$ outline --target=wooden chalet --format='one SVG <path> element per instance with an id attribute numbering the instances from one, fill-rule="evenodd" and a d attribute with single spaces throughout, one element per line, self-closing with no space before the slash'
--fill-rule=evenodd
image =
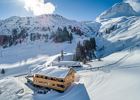
<path id="1" fill-rule="evenodd" d="M 72 68 L 66 68 L 52 67 L 48 67 L 50 68 L 45 68 L 45 69 L 38 73 L 34 74 L 33 79 L 33 84 L 39 86 L 52 89 L 62 92 L 63 92 L 73 83 L 75 79 L 75 75 L 76 71 Z"/>

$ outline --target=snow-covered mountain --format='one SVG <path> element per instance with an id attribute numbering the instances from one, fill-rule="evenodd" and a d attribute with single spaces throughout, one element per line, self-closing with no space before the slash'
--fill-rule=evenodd
<path id="1" fill-rule="evenodd" d="M 36 34 L 36 32 L 38 37 L 38 34 L 49 34 L 49 35 L 56 31 L 58 28 L 58 27 L 62 28 L 67 27 L 69 31 L 70 26 L 71 27 L 75 27 L 79 29 L 85 34 L 91 36 L 91 35 L 95 36 L 99 50 L 103 47 L 104 47 L 109 50 L 103 50 L 101 55 L 111 54 L 113 52 L 127 48 L 129 46 L 131 46 L 126 42 L 132 40 L 130 43 L 131 44 L 136 44 L 138 43 L 140 39 L 139 40 L 137 33 L 138 35 L 140 28 L 137 26 L 139 26 L 140 18 L 130 5 L 127 3 L 125 3 L 121 2 L 123 3 L 118 3 L 114 5 L 109 9 L 104 12 L 98 17 L 96 21 L 90 21 L 80 22 L 68 19 L 56 14 L 48 15 L 44 15 L 33 17 L 16 17 L 18 16 L 11 17 L 7 19 L 0 21 L 0 35 L 11 35 L 14 28 L 15 29 L 20 33 L 24 28 L 28 34 Z M 112 46 L 116 45 L 116 47 L 115 48 Z M 75 40 L 77 37 L 74 36 Z M 79 40 L 81 39 L 76 39 Z"/>
<path id="2" fill-rule="evenodd" d="M 91 30 L 92 26 L 90 29 L 89 26 L 85 26 L 87 25 L 73 20 L 69 20 L 61 16 L 56 14 L 51 14 L 53 15 L 44 15 L 33 17 L 16 17 L 18 16 L 11 17 L 0 22 L 0 34 L 3 35 L 9 35 L 11 34 L 13 29 L 18 29 L 16 30 L 21 31 L 21 29 L 26 29 L 28 34 L 33 33 L 37 33 L 42 34 L 51 33 L 49 32 L 54 31 L 59 27 L 61 28 L 66 27 L 76 27 L 80 29 L 82 29 L 80 30 L 86 33 L 92 32 L 92 30 L 95 30 L 93 29 Z M 49 31 L 48 29 L 49 26 Z"/>
<path id="3" fill-rule="evenodd" d="M 116 52 L 120 51 L 124 49 L 137 46 L 140 42 L 140 16 L 138 16 L 136 12 L 133 9 L 128 3 L 125 3 L 121 2 L 123 3 L 118 3 L 114 5 L 109 9 L 104 12 L 98 17 L 97 17 L 96 21 L 100 23 L 101 25 L 99 31 L 99 36 L 103 38 L 108 42 L 104 43 L 99 43 L 104 45 L 98 50 L 101 50 L 100 55 L 108 55 L 113 53 Z"/>
<path id="4" fill-rule="evenodd" d="M 121 2 L 123 3 L 118 3 L 114 5 L 110 8 L 102 13 L 97 19 L 98 20 L 103 19 L 114 18 L 124 16 L 128 16 L 126 17 L 130 16 L 134 16 L 137 15 L 137 14 L 130 5 L 131 4 L 125 3 Z"/>

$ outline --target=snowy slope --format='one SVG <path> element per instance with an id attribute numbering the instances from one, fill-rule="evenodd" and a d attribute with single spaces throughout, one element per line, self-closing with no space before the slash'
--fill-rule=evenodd
<path id="1" fill-rule="evenodd" d="M 140 66 L 139 68 L 140 61 L 139 63 L 140 55 L 140 47 L 133 47 L 135 48 L 127 49 L 125 50 L 111 55 L 104 58 L 103 57 L 101 62 L 94 60 L 93 61 L 93 62 L 88 63 L 92 66 L 86 70 L 80 69 L 82 70 L 77 71 L 77 79 L 76 84 L 75 84 L 71 87 L 64 93 L 59 93 L 54 91 L 50 91 L 50 92 L 44 95 L 39 94 L 35 94 L 31 95 L 32 91 L 23 83 L 20 80 L 14 79 L 10 77 L 8 79 L 4 79 L 0 80 L 0 87 L 3 92 L 0 94 L 0 98 L 2 98 L 6 96 L 5 100 L 9 100 L 9 97 L 13 98 L 13 99 L 21 97 L 19 98 L 22 100 L 27 97 L 28 99 L 29 100 L 39 100 L 37 99 L 45 100 L 46 98 L 52 100 L 77 100 L 78 98 L 81 100 L 103 100 L 101 99 L 110 100 L 126 100 L 124 99 L 131 100 L 139 100 L 140 96 L 139 97 L 140 88 L 139 83 L 140 85 L 140 78 L 139 80 L 140 74 Z M 12 76 L 16 75 L 17 73 L 20 74 L 26 73 L 25 70 L 28 66 L 23 66 L 22 70 L 19 73 L 18 68 L 19 67 L 21 70 L 20 66 L 15 67 L 10 66 L 11 68 Z M 37 67 L 39 68 L 40 61 L 36 61 L 36 66 L 29 67 L 32 68 Z M 42 56 L 39 56 L 43 58 L 42 59 L 41 61 L 46 60 L 46 61 L 50 60 Z M 101 67 L 101 68 L 97 70 L 91 70 L 95 68 L 96 67 Z M 12 88 L 12 90 L 8 96 L 7 95 L 7 91 L 11 90 Z M 23 88 L 27 90 L 22 93 L 21 89 Z M 22 76 L 18 78 L 22 80 Z M 8 77 L 10 75 L 4 74 Z M 78 85 L 79 83 L 85 85 Z M 13 87 L 18 86 L 17 89 Z M 16 69 L 13 72 L 12 69 Z M 9 73 L 6 69 L 6 73 Z M 6 91 L 4 93 L 3 89 L 4 90 Z M 0 77 L 4 77 L 6 76 L 2 76 Z M 23 95 L 23 94 L 25 94 L 27 95 Z"/>
<path id="2" fill-rule="evenodd" d="M 27 87 L 25 84 L 14 78 L 8 78 L 10 79 L 6 79 L 0 80 L 0 100 L 32 100 L 32 91 L 28 88 Z"/>
<path id="3" fill-rule="evenodd" d="M 7 69 L 6 70 L 6 72 L 5 76 L 9 76 L 18 75 L 22 73 L 28 73 L 33 69 L 37 67 L 37 71 L 41 69 L 37 66 L 44 65 L 44 63 L 47 67 L 54 59 L 55 61 L 60 54 L 59 54 L 63 49 L 65 53 L 66 52 L 74 53 L 75 51 L 76 46 L 79 41 L 83 41 L 84 37 L 83 39 L 79 36 L 74 38 L 72 44 L 66 43 L 68 42 L 60 43 L 55 43 L 51 42 L 51 41 L 46 43 L 44 42 L 39 41 L 31 42 L 27 42 L 20 44 L 17 45 L 9 48 L 1 49 L 0 47 L 0 69 L 3 68 Z M 1 78 L 1 74 L 0 76 Z"/>
<path id="4" fill-rule="evenodd" d="M 140 74 L 140 69 L 139 65 L 140 63 L 139 61 L 140 57 L 139 52 L 140 54 L 140 48 L 138 47 L 139 48 L 135 47 L 137 48 L 130 49 L 116 53 L 113 54 L 107 57 L 103 58 L 101 62 L 95 61 L 89 64 L 93 65 L 91 66 L 93 67 L 104 66 L 98 70 L 100 71 L 93 72 L 95 71 L 93 70 L 92 72 L 92 68 L 90 69 L 91 71 L 80 71 L 80 82 L 84 83 L 86 87 L 89 94 L 90 98 L 92 98 L 91 100 L 132 100 L 139 100 L 140 96 L 139 97 L 140 89 L 140 78 L 139 80 Z"/>

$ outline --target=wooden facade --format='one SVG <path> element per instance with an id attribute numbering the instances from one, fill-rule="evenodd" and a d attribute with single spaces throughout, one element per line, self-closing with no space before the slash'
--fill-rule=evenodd
<path id="1" fill-rule="evenodd" d="M 53 89 L 58 91 L 63 92 L 74 82 L 75 78 L 75 70 L 71 68 L 70 67 L 68 74 L 63 78 L 53 77 L 45 75 L 37 74 L 36 73 L 33 77 L 33 84 L 39 86 L 48 88 Z"/>

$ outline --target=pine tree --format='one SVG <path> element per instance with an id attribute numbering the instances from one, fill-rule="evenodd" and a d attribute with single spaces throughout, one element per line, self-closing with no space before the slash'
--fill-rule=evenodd
<path id="1" fill-rule="evenodd" d="M 72 43 L 73 37 L 72 33 L 69 34 L 69 39 L 70 43 Z"/>
<path id="2" fill-rule="evenodd" d="M 83 45 L 87 52 L 90 50 L 91 50 L 91 44 L 89 40 L 84 40 L 83 43 Z"/>
<path id="3" fill-rule="evenodd" d="M 17 29 L 13 29 L 12 31 L 12 35 L 15 41 L 17 39 L 18 33 Z"/>
<path id="4" fill-rule="evenodd" d="M 64 41 L 69 41 L 69 30 L 68 32 L 67 27 L 64 27 L 63 32 Z"/>
<path id="5" fill-rule="evenodd" d="M 59 63 L 61 59 L 59 55 L 58 60 Z"/>
<path id="6" fill-rule="evenodd" d="M 84 46 L 83 47 L 79 41 L 76 48 L 76 52 L 75 57 L 77 61 L 84 61 L 82 60 L 86 59 L 86 54 Z"/>
<path id="7" fill-rule="evenodd" d="M 86 50 L 85 50 L 84 46 L 81 46 L 81 50 L 80 48 L 81 52 L 81 61 L 86 60 L 87 60 Z"/>
<path id="8" fill-rule="evenodd" d="M 65 51 L 61 50 L 61 59 L 64 60 L 64 52 Z"/>
<path id="9" fill-rule="evenodd" d="M 26 29 L 22 29 L 20 33 L 20 35 L 22 38 L 26 38 L 27 33 L 26 35 Z"/>
<path id="10" fill-rule="evenodd" d="M 63 29 L 62 31 L 62 29 L 58 27 L 57 31 L 56 32 L 55 34 L 54 32 L 53 39 L 55 42 L 62 42 L 62 38 L 61 37 Z"/>
<path id="11" fill-rule="evenodd" d="M 1 74 L 5 74 L 5 70 L 3 68 L 1 71 Z"/>
<path id="12" fill-rule="evenodd" d="M 72 32 L 76 32 L 77 30 L 77 28 L 75 27 L 73 27 Z"/>
<path id="13" fill-rule="evenodd" d="M 76 48 L 75 60 L 76 58 L 77 61 L 80 60 L 81 56 L 81 45 L 79 41 Z"/>
<path id="14" fill-rule="evenodd" d="M 95 38 L 90 38 L 91 48 L 92 49 L 95 51 L 96 49 L 96 42 Z"/>
<path id="15" fill-rule="evenodd" d="M 88 63 L 87 62 L 86 58 L 85 60 L 84 58 L 82 62 L 84 63 L 82 64 L 84 64 Z"/>
<path id="16" fill-rule="evenodd" d="M 48 37 L 49 37 L 47 33 L 45 36 L 44 34 L 45 42 L 48 42 Z"/>
<path id="17" fill-rule="evenodd" d="M 82 31 L 79 29 L 77 29 L 77 34 L 81 36 L 83 35 Z"/>
<path id="18" fill-rule="evenodd" d="M 96 49 L 96 43 L 95 38 L 91 38 L 90 40 L 85 40 L 83 41 L 83 45 L 79 44 L 81 43 L 79 41 L 76 48 L 76 52 L 75 56 L 76 60 L 80 61 L 84 61 L 84 63 L 86 59 L 86 61 L 89 60 L 90 60 L 97 57 L 95 56 L 94 52 Z"/>
<path id="19" fill-rule="evenodd" d="M 61 42 L 70 41 L 70 38 L 72 41 L 72 36 L 70 36 L 70 34 L 68 30 L 67 31 L 67 27 L 64 27 L 63 30 L 60 28 L 58 28 L 56 32 L 53 36 L 53 40 L 56 42 Z"/>

